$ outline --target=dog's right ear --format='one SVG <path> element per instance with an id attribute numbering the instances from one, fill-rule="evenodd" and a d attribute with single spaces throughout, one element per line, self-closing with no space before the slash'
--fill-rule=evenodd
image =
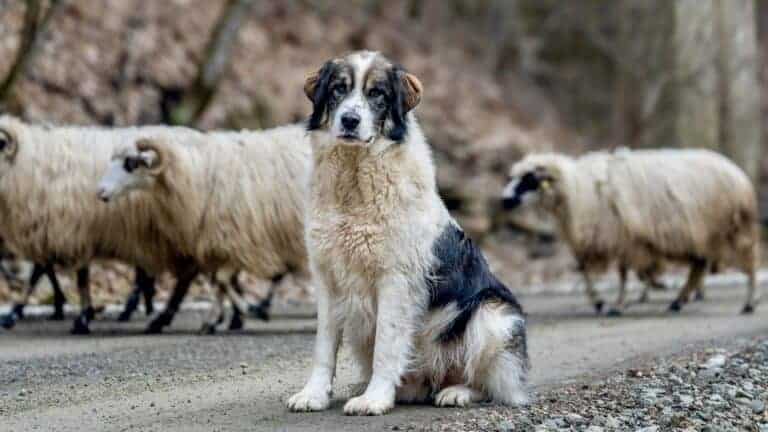
<path id="1" fill-rule="evenodd" d="M 319 129 L 325 117 L 329 94 L 329 86 L 335 70 L 335 65 L 330 61 L 325 63 L 321 69 L 307 78 L 304 87 L 304 92 L 313 104 L 313 111 L 309 120 L 308 129 L 313 130 Z"/>

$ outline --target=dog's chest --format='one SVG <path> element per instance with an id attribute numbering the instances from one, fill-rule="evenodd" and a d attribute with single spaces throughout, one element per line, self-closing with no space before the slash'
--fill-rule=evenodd
<path id="1" fill-rule="evenodd" d="M 393 230 L 386 221 L 367 221 L 356 215 L 343 214 L 339 212 L 321 212 L 309 223 L 309 237 L 310 245 L 319 259 L 329 261 L 332 267 L 344 266 L 345 271 L 372 275 L 384 270 L 392 260 L 392 247 L 393 237 L 397 237 L 397 230 Z"/>

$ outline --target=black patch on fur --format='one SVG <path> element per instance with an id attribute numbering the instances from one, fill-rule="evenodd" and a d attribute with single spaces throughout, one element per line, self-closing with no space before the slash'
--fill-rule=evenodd
<path id="1" fill-rule="evenodd" d="M 430 290 L 430 311 L 455 303 L 459 313 L 452 323 L 444 329 L 438 338 L 439 342 L 448 342 L 461 336 L 477 308 L 487 301 L 494 300 L 504 302 L 511 306 L 512 310 L 522 315 L 522 308 L 510 290 L 505 286 L 492 274 L 480 249 L 455 225 L 449 223 L 433 246 L 433 252 L 439 263 L 427 279 L 427 284 Z"/>
<path id="2" fill-rule="evenodd" d="M 502 202 L 503 208 L 509 210 L 516 208 L 521 204 L 523 196 L 527 193 L 538 189 L 541 183 L 540 179 L 533 173 L 529 172 L 522 177 L 516 186 L 512 197 L 505 198 Z"/>
<path id="3" fill-rule="evenodd" d="M 403 84 L 403 69 L 398 66 L 393 66 L 388 72 L 389 85 L 392 91 L 389 103 L 389 116 L 392 122 L 392 126 L 386 134 L 388 138 L 395 142 L 401 143 L 406 138 L 408 127 L 405 106 L 406 89 Z"/>

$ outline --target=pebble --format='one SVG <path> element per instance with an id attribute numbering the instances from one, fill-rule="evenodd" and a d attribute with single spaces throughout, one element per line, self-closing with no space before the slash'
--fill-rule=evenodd
<path id="1" fill-rule="evenodd" d="M 721 368 L 725 365 L 726 361 L 726 357 L 722 354 L 718 354 L 709 358 L 705 364 L 703 364 L 701 368 L 706 369 Z"/>
<path id="2" fill-rule="evenodd" d="M 760 414 L 764 412 L 766 407 L 764 402 L 760 400 L 753 400 L 750 406 L 754 414 Z"/>

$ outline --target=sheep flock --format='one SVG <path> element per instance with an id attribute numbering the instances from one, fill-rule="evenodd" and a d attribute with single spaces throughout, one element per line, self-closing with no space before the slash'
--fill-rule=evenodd
<path id="1" fill-rule="evenodd" d="M 87 333 L 95 314 L 89 281 L 88 264 L 104 260 L 118 260 L 136 267 L 135 288 L 120 319 L 129 319 L 144 295 L 147 311 L 151 313 L 155 277 L 168 271 L 176 281 L 167 306 L 153 318 L 146 331 L 156 333 L 171 323 L 191 284 L 199 275 L 210 278 L 212 307 L 200 330 L 210 334 L 224 321 L 228 302 L 232 309 L 230 329 L 241 329 L 245 315 L 267 319 L 273 291 L 257 305 L 247 302 L 236 279 L 240 270 L 271 282 L 273 289 L 288 274 L 308 277 L 304 231 L 305 191 L 310 173 L 312 151 L 304 124 L 296 124 L 260 131 L 199 131 L 182 127 L 154 126 L 118 128 L 34 125 L 11 116 L 0 116 L 0 234 L 3 254 L 35 263 L 29 282 L 23 283 L 4 273 L 5 279 L 24 286 L 24 296 L 0 322 L 7 329 L 24 316 L 23 309 L 39 279 L 46 275 L 55 291 L 55 318 L 63 319 L 63 298 L 55 272 L 75 271 L 80 310 L 71 330 L 75 333 Z M 752 312 L 761 298 L 756 273 L 759 263 L 760 236 L 756 193 L 748 176 L 727 158 L 708 150 L 656 150 L 597 152 L 575 157 L 558 154 L 532 154 L 511 165 L 509 184 L 498 194 L 507 212 L 533 205 L 553 215 L 559 235 L 570 248 L 583 279 L 588 298 L 596 312 L 602 312 L 606 303 L 595 287 L 596 275 L 615 267 L 619 274 L 618 299 L 607 308 L 610 315 L 621 315 L 628 306 L 626 283 L 630 270 L 648 287 L 660 287 L 659 277 L 668 269 L 681 264 L 689 268 L 689 276 L 669 309 L 678 312 L 693 295 L 702 293 L 705 275 L 731 266 L 747 275 L 747 297 L 742 312 Z"/>

